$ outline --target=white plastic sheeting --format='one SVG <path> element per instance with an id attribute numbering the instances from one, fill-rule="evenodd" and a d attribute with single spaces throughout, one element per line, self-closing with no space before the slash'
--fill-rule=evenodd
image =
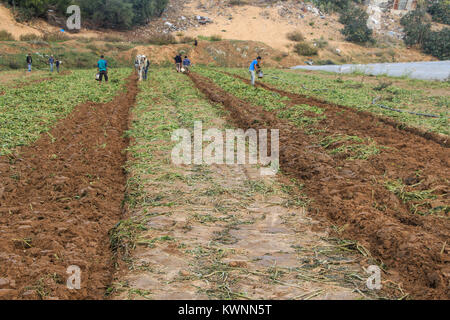
<path id="1" fill-rule="evenodd" d="M 446 80 L 450 78 L 450 60 L 445 61 L 421 62 L 395 63 L 385 63 L 369 64 L 365 65 L 359 64 L 332 65 L 314 66 L 295 66 L 290 69 L 301 69 L 342 73 L 346 73 L 361 72 L 370 75 L 386 75 L 396 77 L 406 76 L 413 79 L 432 80 Z"/>

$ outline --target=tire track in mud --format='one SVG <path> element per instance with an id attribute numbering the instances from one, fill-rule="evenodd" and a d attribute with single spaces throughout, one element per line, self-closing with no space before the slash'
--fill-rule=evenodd
<path id="1" fill-rule="evenodd" d="M 44 135 L 31 146 L 21 148 L 15 156 L 0 158 L 0 274 L 1 281 L 0 299 L 101 299 L 111 279 L 113 255 L 109 247 L 108 232 L 121 217 L 121 204 L 124 196 L 126 177 L 123 169 L 126 159 L 124 151 L 128 144 L 128 139 L 123 136 L 128 127 L 129 108 L 134 105 L 138 89 L 136 78 L 132 74 L 128 79 L 125 90 L 107 104 L 87 103 L 80 105 L 66 118 L 60 121 L 49 133 Z M 66 286 L 66 281 L 69 276 L 66 271 L 71 264 L 81 267 L 81 290 L 69 290 Z"/>
<path id="2" fill-rule="evenodd" d="M 350 161 L 329 155 L 317 142 L 316 138 L 306 134 L 289 122 L 279 118 L 273 113 L 265 111 L 260 107 L 249 104 L 224 91 L 210 80 L 192 72 L 190 77 L 197 87 L 213 102 L 222 103 L 230 112 L 230 119 L 240 128 L 280 128 L 280 165 L 283 172 L 293 175 L 305 183 L 305 190 L 308 196 L 314 200 L 311 212 L 319 217 L 326 217 L 328 221 L 342 227 L 339 236 L 358 240 L 370 251 L 373 256 L 381 260 L 387 267 L 384 277 L 401 285 L 416 298 L 436 299 L 441 298 L 449 298 L 450 260 L 450 249 L 445 244 L 449 234 L 448 218 L 441 220 L 418 218 L 410 213 L 407 207 L 381 184 L 377 183 L 377 178 L 383 177 L 384 171 L 383 163 L 386 159 L 377 156 L 372 159 Z M 391 161 L 397 161 L 406 154 L 409 159 L 414 159 L 417 153 L 414 141 L 402 140 L 397 147 L 405 145 L 403 149 L 387 154 L 392 156 Z M 444 154 L 434 149 L 440 146 L 416 136 L 415 139 L 421 139 L 426 147 L 422 154 L 433 151 L 431 157 Z M 443 159 L 435 159 L 428 169 L 441 171 L 434 175 L 448 172 Z M 385 203 L 387 208 L 381 210 L 372 204 Z M 341 121 L 331 127 L 336 129 L 343 123 Z M 449 186 L 444 184 L 442 192 L 446 192 Z"/>

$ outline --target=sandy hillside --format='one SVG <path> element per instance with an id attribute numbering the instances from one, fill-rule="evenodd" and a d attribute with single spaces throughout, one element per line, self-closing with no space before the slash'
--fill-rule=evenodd
<path id="1" fill-rule="evenodd" d="M 341 33 L 342 26 L 338 21 L 338 15 L 322 14 L 314 7 L 301 1 L 280 1 L 269 4 L 259 1 L 246 1 L 252 5 L 229 6 L 229 0 L 170 0 L 166 10 L 161 16 L 153 19 L 146 25 L 127 32 L 120 32 L 109 30 L 96 31 L 83 29 L 78 33 L 69 35 L 74 38 L 83 37 L 102 39 L 106 35 L 121 35 L 128 40 L 144 40 L 158 34 L 165 34 L 169 33 L 180 39 L 186 36 L 194 37 L 218 35 L 223 39 L 229 40 L 250 41 L 261 43 L 273 49 L 274 66 L 283 59 L 281 65 L 286 66 L 291 63 L 304 64 L 307 59 L 311 58 L 315 61 L 331 61 L 335 63 L 359 63 L 421 61 L 434 60 L 431 56 L 425 55 L 414 49 L 408 49 L 399 41 L 392 44 L 387 43 L 384 48 L 364 47 L 346 42 Z M 13 34 L 16 39 L 25 34 L 41 34 L 45 32 L 58 32 L 58 28 L 50 25 L 43 20 L 37 19 L 26 25 L 15 22 L 11 11 L 0 4 L 0 30 L 5 30 Z M 301 31 L 306 41 L 313 43 L 320 41 L 324 43 L 317 56 L 309 57 L 298 56 L 294 51 L 295 42 L 287 40 L 287 34 L 293 31 Z M 212 61 L 204 60 L 212 63 L 218 61 L 215 56 L 221 55 L 223 50 L 228 51 L 227 60 L 241 50 L 248 51 L 245 44 L 243 48 L 236 48 L 234 44 L 226 46 L 221 45 L 218 49 L 211 48 L 217 45 L 211 43 L 205 49 L 208 56 L 213 56 Z M 196 16 L 208 17 L 212 22 L 202 25 L 197 21 Z M 179 50 L 177 45 L 170 49 L 156 49 L 166 58 L 165 52 Z"/>
<path id="2" fill-rule="evenodd" d="M 280 11 L 281 7 L 275 6 L 268 7 L 248 6 L 238 6 L 223 8 L 223 10 L 217 11 L 213 8 L 209 10 L 200 10 L 196 9 L 200 1 L 194 1 L 188 5 L 189 10 L 203 16 L 209 17 L 213 20 L 213 24 L 208 24 L 188 31 L 187 35 L 201 35 L 205 36 L 212 35 L 220 35 L 226 39 L 252 40 L 264 42 L 274 48 L 285 52 L 292 44 L 285 36 L 290 32 L 300 30 L 307 40 L 318 39 L 322 37 L 329 41 L 344 41 L 339 31 L 342 26 L 337 21 L 338 17 L 334 15 L 322 19 L 309 12 L 296 12 L 299 14 L 296 18 L 284 17 L 280 16 Z M 305 18 L 300 18 L 301 13 Z M 309 23 L 314 23 L 313 27 Z"/>
<path id="3" fill-rule="evenodd" d="M 13 15 L 12 11 L 4 6 L 3 4 L 0 4 L 0 30 L 5 30 L 13 35 L 16 40 L 19 40 L 22 35 L 31 34 L 41 35 L 46 32 L 58 32 L 60 28 L 50 25 L 45 21 L 40 19 L 36 19 L 30 22 L 25 24 L 16 22 Z M 87 37 L 96 38 L 106 33 L 101 32 L 83 29 L 78 33 L 71 33 L 70 36 L 73 37 Z"/>
<path id="4" fill-rule="evenodd" d="M 246 1 L 251 5 L 230 6 L 228 0 L 171 0 L 166 10 L 160 18 L 154 19 L 146 26 L 136 29 L 131 35 L 136 37 L 143 36 L 150 36 L 156 33 L 170 33 L 180 38 L 184 36 L 192 37 L 218 35 L 224 39 L 262 42 L 278 51 L 295 55 L 293 51 L 294 42 L 287 39 L 287 34 L 293 31 L 300 31 L 306 40 L 312 43 L 319 41 L 326 42 L 325 47 L 321 49 L 318 56 L 314 57 L 317 61 L 329 59 L 339 63 L 359 63 L 380 62 L 380 60 L 392 62 L 419 61 L 426 61 L 433 58 L 413 49 L 409 50 L 405 48 L 401 41 L 392 40 L 392 44 L 387 43 L 385 49 L 364 47 L 345 41 L 340 31 L 344 27 L 338 22 L 339 16 L 335 14 L 321 14 L 315 7 L 301 1 L 280 1 L 267 4 L 257 1 Z M 197 15 L 209 18 L 213 22 L 202 25 L 196 19 Z M 303 56 L 302 60 L 308 59 Z"/>
<path id="5" fill-rule="evenodd" d="M 5 30 L 10 33 L 18 40 L 22 35 L 29 34 L 36 34 L 40 36 L 41 32 L 35 28 L 28 26 L 24 24 L 20 24 L 16 22 L 11 11 L 7 8 L 4 5 L 0 4 L 0 30 Z"/>

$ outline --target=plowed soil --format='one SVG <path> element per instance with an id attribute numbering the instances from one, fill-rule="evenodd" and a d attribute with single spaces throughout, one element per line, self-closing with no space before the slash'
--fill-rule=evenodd
<path id="1" fill-rule="evenodd" d="M 450 178 L 448 142 L 421 135 L 413 130 L 402 130 L 394 123 L 389 124 L 374 115 L 284 92 L 278 92 L 291 98 L 291 105 L 306 104 L 323 108 L 326 118 L 319 121 L 314 128 L 321 134 L 309 135 L 291 123 L 278 117 L 275 112 L 264 111 L 261 107 L 250 104 L 227 93 L 203 76 L 191 72 L 190 77 L 199 89 L 212 101 L 222 103 L 230 112 L 230 118 L 239 128 L 271 128 L 280 130 L 280 164 L 282 172 L 297 177 L 305 186 L 305 192 L 313 200 L 311 213 L 328 224 L 337 225 L 338 236 L 358 240 L 384 267 L 383 286 L 400 288 L 415 298 L 432 299 L 450 299 L 450 249 L 447 242 L 450 237 L 450 222 L 447 210 L 441 216 L 431 215 L 421 216 L 411 212 L 411 205 L 386 188 L 386 181 L 399 179 L 406 185 L 414 185 L 419 191 L 432 190 L 440 205 L 447 205 Z M 323 137 L 336 134 L 355 135 L 361 138 L 369 138 L 381 148 L 380 153 L 365 159 L 349 160 L 341 154 L 331 154 L 319 143 Z"/>
<path id="2" fill-rule="evenodd" d="M 129 77 L 125 92 L 119 94 L 112 102 L 104 104 L 87 103 L 79 106 L 65 119 L 61 120 L 49 134 L 44 134 L 34 145 L 20 149 L 14 157 L 0 157 L 0 299 L 101 299 L 110 280 L 112 269 L 113 256 L 109 246 L 108 232 L 120 218 L 126 179 L 123 167 L 127 157 L 123 151 L 129 143 L 123 135 L 128 126 L 128 109 L 134 104 L 137 91 L 137 85 L 134 77 Z M 66 286 L 66 281 L 69 276 L 66 271 L 71 264 L 81 267 L 81 290 L 69 290 Z"/>

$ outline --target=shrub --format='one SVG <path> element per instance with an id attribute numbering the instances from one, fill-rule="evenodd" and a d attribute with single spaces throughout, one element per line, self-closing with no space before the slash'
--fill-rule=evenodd
<path id="1" fill-rule="evenodd" d="M 161 34 L 159 35 L 155 35 L 150 37 L 143 40 L 145 43 L 157 45 L 163 45 L 176 44 L 177 42 L 174 36 L 170 34 Z"/>
<path id="2" fill-rule="evenodd" d="M 317 55 L 318 51 L 318 49 L 308 43 L 304 42 L 300 42 L 294 46 L 294 51 L 299 55 L 304 56 L 308 56 Z"/>
<path id="3" fill-rule="evenodd" d="M 329 59 L 325 60 L 320 60 L 316 61 L 316 64 L 319 65 L 333 65 L 337 64 L 333 61 Z"/>
<path id="4" fill-rule="evenodd" d="M 222 39 L 223 38 L 219 35 L 213 35 L 209 37 L 209 40 L 212 41 L 221 41 Z"/>
<path id="5" fill-rule="evenodd" d="M 229 3 L 230 6 L 237 6 L 244 5 L 248 4 L 246 0 L 230 0 Z"/>
<path id="6" fill-rule="evenodd" d="M 327 41 L 322 37 L 319 39 L 315 39 L 314 42 L 315 43 L 317 48 L 322 49 L 326 48 L 328 45 L 328 41 Z"/>
<path id="7" fill-rule="evenodd" d="M 0 30 L 0 41 L 13 41 L 14 39 L 13 35 L 10 33 L 4 30 Z"/>
<path id="8" fill-rule="evenodd" d="M 38 41 L 42 39 L 42 37 L 38 35 L 34 34 L 24 34 L 26 35 L 21 35 L 20 38 L 21 41 Z"/>
<path id="9" fill-rule="evenodd" d="M 53 33 L 45 33 L 42 38 L 42 40 L 49 42 L 62 42 L 70 40 L 70 37 L 64 33 L 60 32 L 57 32 Z"/>
<path id="10" fill-rule="evenodd" d="M 180 39 L 180 43 L 192 43 L 194 42 L 194 38 L 187 36 L 185 36 Z"/>
<path id="11" fill-rule="evenodd" d="M 450 1 L 446 0 L 429 0 L 430 3 L 427 9 L 427 11 L 432 17 L 433 21 L 445 24 L 450 25 Z"/>
<path id="12" fill-rule="evenodd" d="M 124 40 L 124 38 L 120 36 L 112 35 L 107 35 L 103 37 L 102 40 L 106 42 L 123 42 Z"/>
<path id="13" fill-rule="evenodd" d="M 427 34 L 431 29 L 431 25 L 424 9 L 419 6 L 417 9 L 410 12 L 403 16 L 400 22 L 404 29 L 405 36 L 404 41 L 406 45 L 422 45 L 425 38 Z"/>
<path id="14" fill-rule="evenodd" d="M 372 31 L 367 26 L 368 14 L 362 9 L 358 7 L 353 8 L 349 9 L 342 13 L 339 19 L 340 23 L 344 24 L 344 29 L 341 30 L 341 33 L 345 36 L 346 40 L 352 42 L 357 43 L 361 43 L 374 42 L 372 35 Z"/>
<path id="15" fill-rule="evenodd" d="M 445 28 L 440 31 L 429 32 L 425 37 L 422 48 L 425 53 L 430 54 L 442 60 L 450 60 L 450 28 Z"/>
<path id="16" fill-rule="evenodd" d="M 299 42 L 303 42 L 305 40 L 303 34 L 299 31 L 293 31 L 287 34 L 287 39 L 291 40 L 292 41 Z"/>
<path id="17" fill-rule="evenodd" d="M 336 12 L 342 12 L 348 8 L 349 6 L 353 5 L 352 2 L 357 3 L 361 3 L 364 1 L 358 0 L 313 0 L 314 1 L 311 1 L 323 11 L 330 12 L 338 11 Z"/>

